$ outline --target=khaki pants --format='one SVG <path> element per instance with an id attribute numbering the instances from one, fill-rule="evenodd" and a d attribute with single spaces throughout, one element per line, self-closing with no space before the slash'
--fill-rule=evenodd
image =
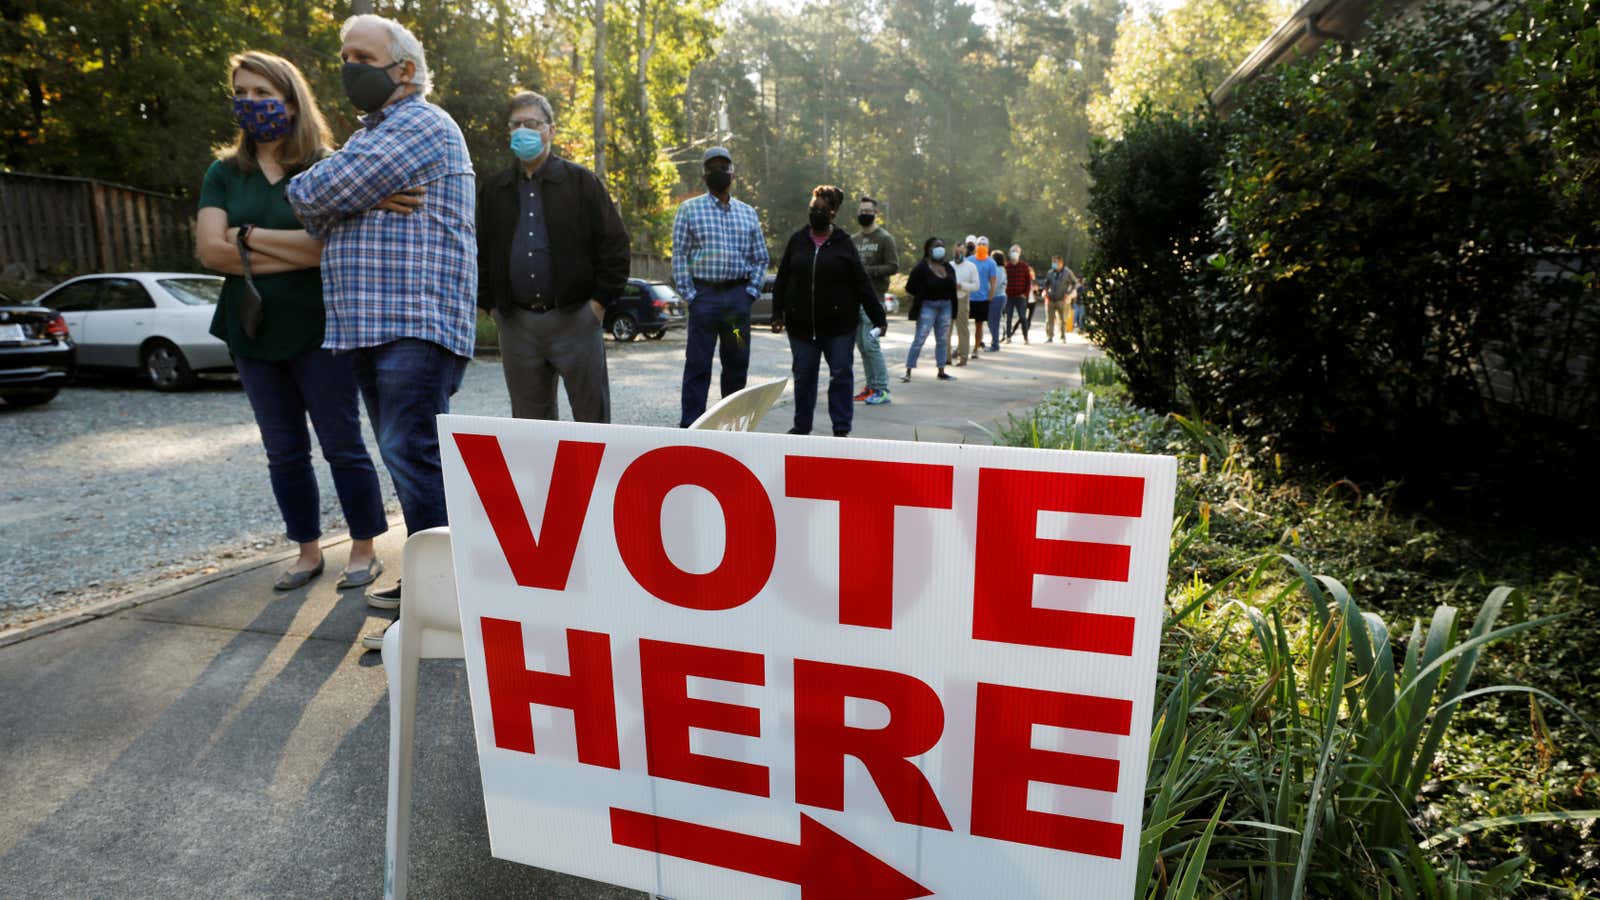
<path id="1" fill-rule="evenodd" d="M 964 362 L 968 360 L 969 356 L 971 337 L 970 333 L 971 327 L 969 320 L 970 310 L 970 303 L 968 295 L 964 292 L 958 292 L 958 297 L 952 331 L 955 337 L 956 345 L 953 357 L 958 362 Z"/>
<path id="2" fill-rule="evenodd" d="M 1047 321 L 1046 330 L 1047 340 L 1053 340 L 1056 324 L 1060 323 L 1061 334 L 1063 338 L 1071 331 L 1071 317 L 1067 300 L 1064 298 L 1060 300 L 1047 300 Z"/>

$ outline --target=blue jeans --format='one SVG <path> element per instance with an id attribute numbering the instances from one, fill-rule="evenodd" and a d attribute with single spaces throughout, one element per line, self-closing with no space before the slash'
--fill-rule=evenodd
<path id="1" fill-rule="evenodd" d="M 832 337 L 800 338 L 790 332 L 789 339 L 793 358 L 792 367 L 795 403 L 794 431 L 808 435 L 812 430 L 817 394 L 821 358 L 826 357 L 831 372 L 828 390 L 828 410 L 834 433 L 849 433 L 853 419 L 853 366 L 854 334 L 848 333 Z"/>
<path id="2" fill-rule="evenodd" d="M 1075 331 L 1082 333 L 1086 323 L 1086 309 L 1085 304 L 1081 301 L 1077 301 L 1072 304 L 1073 314 L 1073 326 Z"/>
<path id="3" fill-rule="evenodd" d="M 870 331 L 874 326 L 864 309 L 860 311 L 860 322 L 856 335 L 856 341 L 862 360 L 867 389 L 888 391 L 888 372 L 878 338 L 871 335 Z"/>
<path id="4" fill-rule="evenodd" d="M 1003 310 L 1006 308 L 1008 298 L 997 296 L 989 302 L 987 322 L 991 341 L 989 350 L 998 352 L 1001 335 L 1000 329 Z"/>
<path id="5" fill-rule="evenodd" d="M 380 453 L 397 491 L 408 534 L 448 524 L 436 419 L 437 415 L 449 412 L 449 399 L 460 387 L 467 361 L 435 343 L 415 338 L 404 338 L 380 345 L 350 351 L 355 376 L 379 442 Z"/>
<path id="6" fill-rule="evenodd" d="M 750 356 L 750 308 L 753 300 L 744 283 L 716 289 L 700 287 L 689 305 L 686 354 L 682 386 L 680 427 L 688 428 L 706 410 L 714 351 L 720 342 L 721 375 L 720 379 L 721 397 L 745 388 Z"/>
<path id="7" fill-rule="evenodd" d="M 268 460 L 270 482 L 290 540 L 299 543 L 314 541 L 322 537 L 320 489 L 312 466 L 308 415 L 331 474 L 352 539 L 367 540 L 386 532 L 388 525 L 377 473 L 362 438 L 356 381 L 349 358 L 316 348 L 280 362 L 235 357 L 235 365 L 256 420 Z"/>
<path id="8" fill-rule="evenodd" d="M 914 369 L 923 346 L 930 332 L 935 335 L 935 355 L 938 368 L 943 369 L 948 362 L 948 342 L 953 312 L 954 301 L 946 300 L 923 300 L 920 305 L 916 331 L 908 353 L 906 365 L 907 369 Z"/>

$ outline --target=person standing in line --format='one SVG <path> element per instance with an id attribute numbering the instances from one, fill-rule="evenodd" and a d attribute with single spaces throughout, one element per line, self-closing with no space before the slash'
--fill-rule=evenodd
<path id="1" fill-rule="evenodd" d="M 1043 289 L 1047 310 L 1047 343 L 1053 342 L 1058 322 L 1063 340 L 1072 327 L 1073 320 L 1068 312 L 1068 305 L 1076 296 L 1076 278 L 1065 265 L 1063 257 L 1059 254 L 1052 257 L 1050 270 L 1043 278 Z"/>
<path id="2" fill-rule="evenodd" d="M 1085 330 L 1087 325 L 1086 296 L 1089 287 L 1081 277 L 1063 262 L 1063 267 L 1071 284 L 1071 289 L 1068 296 L 1072 317 L 1068 324 L 1069 329 L 1086 334 Z"/>
<path id="3" fill-rule="evenodd" d="M 957 299 L 952 327 L 957 343 L 953 358 L 955 366 L 966 366 L 971 352 L 970 339 L 970 295 L 978 288 L 979 280 L 977 267 L 968 256 L 967 247 L 975 242 L 975 237 L 969 236 L 964 243 L 956 247 L 954 269 L 957 282 Z"/>
<path id="4" fill-rule="evenodd" d="M 990 301 L 987 311 L 987 322 L 990 335 L 990 352 L 1000 352 L 1002 339 L 1001 321 L 1007 298 L 1006 292 L 1007 278 L 1004 255 L 990 250 L 988 239 L 980 236 L 980 252 L 984 254 L 991 265 L 988 275 L 990 282 Z"/>
<path id="5" fill-rule="evenodd" d="M 972 346 L 972 359 L 977 359 L 984 346 L 984 326 L 989 325 L 991 351 L 999 351 L 999 342 L 990 308 L 999 306 L 994 300 L 1004 301 L 997 293 L 1000 289 L 996 263 L 990 256 L 987 236 L 981 236 L 967 243 L 979 276 L 979 287 L 970 297 L 971 318 L 974 323 L 974 342 Z"/>
<path id="6" fill-rule="evenodd" d="M 627 231 L 603 182 L 591 170 L 553 154 L 553 112 L 546 98 L 534 92 L 520 92 L 510 99 L 507 124 L 510 148 L 517 161 L 486 180 L 478 198 L 478 305 L 490 311 L 499 328 L 502 365 L 514 417 L 558 420 L 557 382 L 564 383 L 574 420 L 581 422 L 609 423 L 611 410 L 603 328 L 606 309 L 618 302 L 630 273 L 630 245 Z"/>
<path id="7" fill-rule="evenodd" d="M 341 29 L 342 80 L 349 100 L 366 116 L 342 148 L 291 179 L 286 196 L 311 236 L 325 241 L 321 259 L 327 322 L 324 348 L 350 356 L 384 462 L 394 483 L 409 534 L 448 524 L 436 416 L 447 412 L 474 350 L 477 279 L 473 170 L 463 134 L 447 113 L 425 99 L 431 83 L 424 50 L 413 34 L 397 21 L 369 14 L 350 17 Z M 424 208 L 409 215 L 376 207 L 392 195 L 409 189 Z M 402 585 L 392 588 L 368 593 L 369 604 L 379 609 L 399 609 Z M 364 635 L 363 646 L 381 650 L 382 633 Z"/>
<path id="8" fill-rule="evenodd" d="M 227 275 L 209 331 L 228 345 L 266 450 L 270 481 L 289 539 L 299 544 L 299 557 L 273 584 L 280 591 L 299 589 L 323 572 L 321 501 L 312 462 L 308 416 L 332 473 L 334 485 L 352 540 L 347 566 L 336 588 L 363 587 L 379 577 L 384 565 L 375 555 L 374 539 L 389 529 L 377 473 L 362 437 L 357 383 L 349 357 L 323 349 L 325 313 L 321 270 L 322 242 L 307 234 L 285 196 L 286 180 L 331 152 L 332 137 L 309 86 L 292 61 L 251 50 L 230 59 L 234 117 L 241 130 L 233 144 L 221 150 L 205 174 L 198 204 L 197 255 L 204 265 Z"/>
<path id="9" fill-rule="evenodd" d="M 853 241 L 833 223 L 845 195 L 835 186 L 821 185 L 814 188 L 808 209 L 808 224 L 790 237 L 781 256 L 772 294 L 791 346 L 795 404 L 794 423 L 789 434 L 806 435 L 812 431 L 821 361 L 826 358 L 830 371 L 828 409 L 834 436 L 848 437 L 853 424 L 853 354 L 857 324 L 864 313 L 872 323 L 872 330 L 881 334 L 887 323 L 881 300 L 870 280 Z"/>
<path id="10" fill-rule="evenodd" d="M 1005 291 L 1006 297 L 1005 316 L 1006 324 L 1005 341 L 1009 343 L 1016 328 L 1020 326 L 1025 344 L 1029 342 L 1029 331 L 1030 319 L 1029 300 L 1033 289 L 1034 275 L 1032 267 L 1023 260 L 1020 245 L 1014 243 L 1008 250 L 1005 266 Z"/>
<path id="11" fill-rule="evenodd" d="M 952 266 L 945 261 L 945 246 L 938 237 L 930 237 L 925 241 L 921 260 L 908 276 L 906 288 L 912 299 L 913 312 L 917 322 L 915 336 L 909 348 L 903 382 L 910 382 L 921 350 L 930 332 L 935 335 L 935 351 L 938 381 L 952 381 L 957 379 L 945 371 L 949 349 L 948 343 L 950 326 L 957 295 L 957 280 Z"/>
<path id="12" fill-rule="evenodd" d="M 859 201 L 857 220 L 862 230 L 851 237 L 880 301 L 888 293 L 890 279 L 898 270 L 897 241 L 879 222 L 879 206 L 874 198 L 864 195 Z M 865 377 L 865 388 L 853 398 L 872 406 L 890 402 L 887 369 L 877 335 L 873 334 L 873 326 L 863 307 L 856 338 L 862 360 Z"/>
<path id="13" fill-rule="evenodd" d="M 687 343 L 681 395 L 680 427 L 688 428 L 706 409 L 714 351 L 720 350 L 721 371 L 720 386 L 723 398 L 745 387 L 750 355 L 750 307 L 759 294 L 768 263 L 768 251 L 757 213 L 752 207 L 730 196 L 736 173 L 731 154 L 724 147 L 711 147 L 703 154 L 702 167 L 707 193 L 686 200 L 677 208 L 673 228 L 672 270 L 675 287 L 688 304 Z"/>

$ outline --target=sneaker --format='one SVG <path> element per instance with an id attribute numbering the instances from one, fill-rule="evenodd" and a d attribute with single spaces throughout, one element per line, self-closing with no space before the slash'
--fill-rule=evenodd
<path id="1" fill-rule="evenodd" d="M 391 625 L 386 627 L 384 631 L 379 631 L 366 634 L 362 636 L 361 641 L 362 645 L 366 650 L 373 651 L 382 651 L 384 635 L 388 627 L 392 627 L 392 622 Z"/>
<path id="2" fill-rule="evenodd" d="M 797 428 L 792 428 L 787 431 L 787 434 L 794 435 L 809 435 L 810 431 L 802 431 Z"/>
<path id="3" fill-rule="evenodd" d="M 864 402 L 868 400 L 873 393 L 873 389 L 866 387 L 859 393 L 852 398 L 856 402 Z"/>
<path id="4" fill-rule="evenodd" d="M 849 436 L 850 432 L 846 431 L 841 431 L 835 430 L 832 435 L 836 437 L 844 438 Z"/>
<path id="5" fill-rule="evenodd" d="M 393 587 L 380 591 L 376 590 L 370 591 L 366 594 L 368 604 L 371 608 L 390 610 L 398 609 L 401 605 L 402 584 L 398 582 Z"/>
<path id="6" fill-rule="evenodd" d="M 956 377 L 945 372 L 942 371 L 937 374 L 937 380 L 952 381 L 957 380 Z"/>
<path id="7" fill-rule="evenodd" d="M 880 405 L 890 403 L 892 398 L 887 390 L 876 390 L 864 401 L 868 405 Z"/>
<path id="8" fill-rule="evenodd" d="M 1026 335 L 1025 334 L 1023 339 L 1025 345 L 1031 343 L 1028 336 Z"/>

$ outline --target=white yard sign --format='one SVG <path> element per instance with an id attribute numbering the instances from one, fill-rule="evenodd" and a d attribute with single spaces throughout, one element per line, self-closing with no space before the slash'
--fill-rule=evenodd
<path id="1" fill-rule="evenodd" d="M 466 656 L 493 855 L 675 898 L 1028 898 L 1133 896 L 1176 472 L 1172 458 L 442 416 L 440 430 Z"/>

